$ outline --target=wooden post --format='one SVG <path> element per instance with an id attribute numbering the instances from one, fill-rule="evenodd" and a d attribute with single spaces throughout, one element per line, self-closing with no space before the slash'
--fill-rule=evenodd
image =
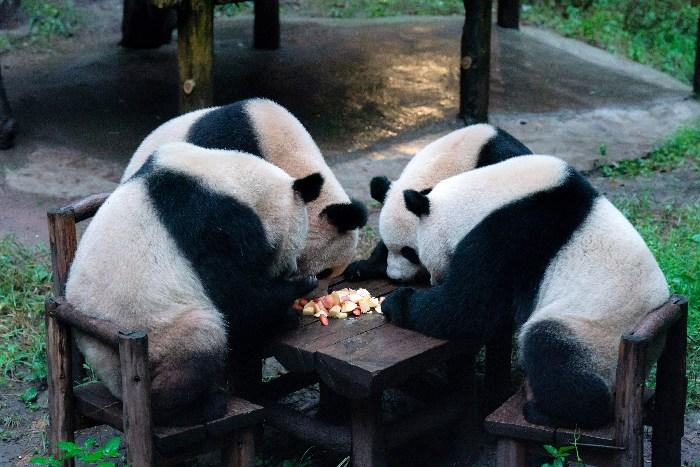
<path id="1" fill-rule="evenodd" d="M 347 398 L 334 392 L 329 386 L 320 380 L 319 385 L 320 392 L 318 413 L 321 418 L 331 423 L 338 424 L 347 423 L 350 413 L 348 410 L 351 404 Z"/>
<path id="2" fill-rule="evenodd" d="M 279 0 L 254 0 L 254 48 L 273 50 L 279 48 L 280 44 L 280 28 L 279 5 Z"/>
<path id="3" fill-rule="evenodd" d="M 465 14 L 465 21 L 463 29 L 461 44 L 460 79 L 460 110 L 459 117 L 469 124 L 484 122 L 488 122 L 490 62 L 491 22 L 492 0 L 464 0 Z"/>
<path id="4" fill-rule="evenodd" d="M 496 460 L 496 467 L 526 467 L 526 456 L 527 452 L 525 444 L 517 441 L 505 438 L 499 438 L 497 443 Z"/>
<path id="5" fill-rule="evenodd" d="M 183 0 L 178 10 L 178 52 L 180 111 L 182 113 L 197 109 L 211 106 L 213 101 L 213 91 L 212 87 L 213 77 L 213 0 Z"/>
<path id="6" fill-rule="evenodd" d="M 500 325 L 492 338 L 486 345 L 485 378 L 484 384 L 486 391 L 484 406 L 486 414 L 490 413 L 503 403 L 510 395 L 512 347 L 513 331 L 513 322 L 509 320 Z"/>
<path id="7" fill-rule="evenodd" d="M 119 332 L 119 349 L 122 383 L 123 420 L 124 430 L 127 446 L 127 458 L 129 465 L 138 466 L 153 466 L 152 425 L 150 394 L 150 377 L 148 365 L 148 342 L 147 335 L 143 332 L 138 331 L 127 333 Z"/>
<path id="8" fill-rule="evenodd" d="M 16 134 L 17 126 L 16 120 L 13 118 L 11 108 L 5 91 L 1 68 L 0 66 L 0 149 L 7 149 L 13 146 L 14 140 Z"/>
<path id="9" fill-rule="evenodd" d="M 66 284 L 71 266 L 74 259 L 77 248 L 76 220 L 74 211 L 70 208 L 60 208 L 47 211 L 50 247 L 52 262 L 53 288 L 55 296 L 64 296 Z M 84 358 L 76 347 L 72 347 L 72 373 L 75 383 L 82 383 Z"/>
<path id="10" fill-rule="evenodd" d="M 230 441 L 223 446 L 222 451 L 222 467 L 251 467 L 255 465 L 255 430 L 250 429 L 235 430 L 230 437 Z"/>
<path id="11" fill-rule="evenodd" d="M 47 299 L 45 305 L 46 343 L 48 378 L 47 376 L 50 425 L 49 430 L 49 453 L 58 458 L 60 454 L 58 447 L 58 441 L 74 441 L 74 404 L 72 378 L 71 351 L 71 333 L 70 328 L 62 324 L 51 315 L 58 305 L 51 299 Z M 70 467 L 74 465 L 73 460 L 67 460 L 62 463 L 63 467 Z"/>
<path id="12" fill-rule="evenodd" d="M 681 439 L 684 433 L 684 417 L 687 392 L 686 361 L 687 339 L 687 323 L 688 303 L 685 301 L 680 304 L 682 311 L 680 319 L 667 331 L 666 344 L 657 366 L 655 402 L 655 413 L 659 415 L 654 418 L 652 441 L 652 465 L 657 466 L 674 465 L 681 465 Z"/>
<path id="13" fill-rule="evenodd" d="M 351 425 L 352 435 L 352 467 L 382 467 L 386 466 L 385 440 L 383 436 L 381 408 L 381 391 L 365 399 L 353 400 L 352 405 Z"/>
<path id="14" fill-rule="evenodd" d="M 498 26 L 505 28 L 519 29 L 520 7 L 520 0 L 498 0 L 498 5 L 497 22 Z"/>
<path id="15" fill-rule="evenodd" d="M 643 465 L 643 401 L 648 342 L 625 334 L 621 339 L 615 391 L 615 441 L 617 445 L 625 448 L 620 457 L 620 467 L 637 467 Z"/>
<path id="16" fill-rule="evenodd" d="M 695 68 L 694 74 L 693 89 L 696 97 L 700 97 L 700 13 L 698 16 L 698 29 L 696 39 L 696 45 Z"/>

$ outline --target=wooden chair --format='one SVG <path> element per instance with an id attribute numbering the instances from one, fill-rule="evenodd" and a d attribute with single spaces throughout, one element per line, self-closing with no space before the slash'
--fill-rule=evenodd
<path id="1" fill-rule="evenodd" d="M 644 425 L 652 426 L 652 466 L 657 467 L 681 466 L 681 439 L 683 435 L 687 384 L 686 371 L 686 350 L 687 298 L 673 295 L 668 302 L 648 315 L 635 329 L 621 338 L 615 388 L 615 418 L 609 426 L 595 430 L 575 430 L 534 425 L 527 422 L 521 412 L 526 401 L 523 388 L 487 417 L 485 424 L 486 431 L 498 437 L 496 463 L 498 467 L 526 467 L 528 453 L 543 454 L 543 444 L 568 445 L 576 441 L 583 460 L 588 464 L 599 466 L 639 467 L 643 465 Z M 652 363 L 657 363 L 655 392 L 644 388 Z"/>
<path id="2" fill-rule="evenodd" d="M 255 465 L 254 432 L 262 421 L 262 407 L 233 396 L 228 397 L 226 414 L 222 417 L 202 424 L 184 427 L 154 426 L 151 419 L 150 382 L 148 359 L 148 336 L 140 330 L 123 330 L 105 320 L 90 318 L 80 313 L 62 299 L 68 272 L 77 246 L 76 223 L 93 216 L 109 194 L 103 194 L 90 197 L 61 209 L 49 211 L 48 216 L 55 293 L 57 297 L 46 300 L 46 317 L 50 429 L 49 434 L 50 454 L 59 455 L 58 441 L 73 440 L 75 430 L 97 425 L 106 424 L 124 432 L 127 446 L 127 459 L 130 466 L 146 466 L 176 462 L 213 449 L 221 448 L 223 465 L 247 467 Z M 118 351 L 121 364 L 123 402 L 113 397 L 102 383 L 75 384 L 81 380 L 82 360 L 70 337 L 74 329 L 89 335 Z M 73 466 L 73 460 L 66 460 L 63 466 Z"/>

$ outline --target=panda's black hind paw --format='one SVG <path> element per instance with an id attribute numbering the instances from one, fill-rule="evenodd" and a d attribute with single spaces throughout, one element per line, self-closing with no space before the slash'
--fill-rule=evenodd
<path id="1" fill-rule="evenodd" d="M 557 425 L 553 419 L 547 415 L 541 412 L 537 405 L 536 401 L 527 401 L 523 407 L 523 414 L 526 420 L 527 421 L 532 424 L 546 426 L 556 427 Z"/>

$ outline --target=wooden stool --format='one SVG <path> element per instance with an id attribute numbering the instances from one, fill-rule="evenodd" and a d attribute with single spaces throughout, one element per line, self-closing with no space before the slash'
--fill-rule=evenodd
<path id="1" fill-rule="evenodd" d="M 615 418 L 609 426 L 595 430 L 575 430 L 532 425 L 523 418 L 523 407 L 526 401 L 523 388 L 486 418 L 485 431 L 499 437 L 496 463 L 497 467 L 523 467 L 527 465 L 527 455 L 530 450 L 544 454 L 542 444 L 571 445 L 575 439 L 582 457 L 586 463 L 599 466 L 639 467 L 643 466 L 644 425 L 652 425 L 652 466 L 660 467 L 681 465 L 681 439 L 683 435 L 687 384 L 686 371 L 686 352 L 687 298 L 673 295 L 666 304 L 651 313 L 631 332 L 621 337 L 615 389 Z M 657 363 L 656 391 L 645 390 L 647 374 L 653 363 Z M 663 349 L 658 360 L 656 349 Z"/>
<path id="2" fill-rule="evenodd" d="M 90 197 L 63 208 L 49 212 L 49 228 L 56 299 L 46 299 L 46 318 L 50 429 L 49 434 L 50 453 L 58 457 L 58 441 L 74 441 L 74 430 L 106 424 L 125 433 L 128 464 L 135 466 L 149 466 L 157 464 L 177 462 L 214 449 L 221 448 L 223 466 L 249 467 L 255 465 L 254 432 L 263 421 L 263 407 L 230 395 L 227 400 L 227 410 L 221 418 L 196 425 L 184 427 L 153 426 L 150 399 L 150 380 L 148 360 L 148 336 L 142 331 L 122 330 L 109 321 L 91 318 L 81 314 L 59 296 L 64 292 L 67 275 L 77 247 L 76 222 L 91 218 L 109 194 L 103 194 Z M 121 365 L 123 402 L 113 397 L 103 384 L 95 382 L 74 387 L 76 381 L 81 381 L 82 357 L 73 344 L 71 335 L 74 329 L 94 338 L 118 351 Z M 64 461 L 65 467 L 74 465 L 73 459 Z"/>

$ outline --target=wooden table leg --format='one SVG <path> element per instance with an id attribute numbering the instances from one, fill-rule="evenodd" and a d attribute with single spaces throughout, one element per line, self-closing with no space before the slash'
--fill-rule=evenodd
<path id="1" fill-rule="evenodd" d="M 465 21 L 463 29 L 461 45 L 460 82 L 460 111 L 459 116 L 468 124 L 488 122 L 490 63 L 491 22 L 492 0 L 475 1 L 469 0 L 464 0 L 465 14 Z"/>
<path id="2" fill-rule="evenodd" d="M 200 108 L 212 106 L 213 98 L 212 82 L 213 78 L 213 0 L 183 0 L 178 11 L 178 53 L 180 112 L 183 113 Z"/>
<path id="3" fill-rule="evenodd" d="M 254 0 L 254 48 L 272 50 L 279 48 L 280 44 L 280 29 L 279 0 Z"/>
<path id="4" fill-rule="evenodd" d="M 331 423 L 338 424 L 347 423 L 350 415 L 349 407 L 351 406 L 350 400 L 336 393 L 327 385 L 322 381 L 319 382 L 320 392 L 318 414 L 322 419 Z"/>
<path id="5" fill-rule="evenodd" d="M 222 467 L 251 467 L 255 465 L 255 434 L 254 429 L 242 429 L 232 433 L 230 437 L 230 442 L 225 445 L 222 449 Z"/>
<path id="6" fill-rule="evenodd" d="M 382 428 L 381 399 L 381 392 L 364 399 L 352 401 L 351 427 L 352 433 L 352 450 L 351 459 L 353 467 L 386 467 L 386 446 Z"/>

